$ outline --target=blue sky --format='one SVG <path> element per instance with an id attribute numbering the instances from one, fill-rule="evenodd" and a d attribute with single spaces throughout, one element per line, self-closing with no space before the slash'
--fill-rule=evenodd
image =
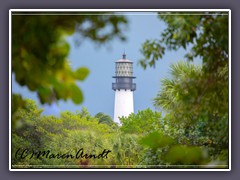
<path id="1" fill-rule="evenodd" d="M 89 76 L 82 82 L 77 83 L 83 92 L 84 96 L 84 102 L 80 105 L 74 104 L 71 100 L 67 101 L 59 101 L 51 106 L 47 105 L 41 105 L 38 100 L 37 96 L 35 92 L 30 92 L 26 87 L 22 87 L 17 84 L 13 78 L 12 89 L 13 93 L 20 93 L 25 98 L 29 98 L 34 99 L 41 108 L 45 108 L 43 114 L 50 115 L 48 114 L 58 115 L 62 111 L 68 110 L 74 112 L 77 110 L 81 110 L 82 106 L 86 107 L 91 114 L 94 115 L 99 112 L 103 112 L 113 117 L 114 103 L 114 92 L 111 88 L 112 82 L 114 82 L 113 76 L 115 72 L 115 61 L 121 58 L 124 50 L 124 48 L 127 55 L 127 58 L 134 62 L 134 76 L 136 76 L 135 81 L 137 85 L 137 89 L 134 93 L 134 109 L 136 114 L 139 110 L 143 110 L 147 108 L 155 109 L 153 105 L 153 100 L 160 88 L 160 80 L 165 77 L 169 77 L 169 67 L 171 63 L 174 63 L 180 60 L 184 60 L 184 55 L 186 52 L 182 49 L 176 51 L 166 51 L 165 55 L 162 60 L 159 60 L 155 68 L 148 68 L 145 70 L 141 67 L 137 63 L 142 56 L 139 49 L 146 39 L 159 39 L 161 33 L 167 26 L 157 18 L 156 14 L 151 13 L 145 14 L 138 14 L 125 15 L 129 22 L 128 27 L 124 32 L 127 38 L 127 42 L 122 42 L 116 39 L 106 46 L 98 46 L 89 40 L 85 40 L 78 48 L 74 44 L 74 39 L 72 36 L 67 38 L 67 39 L 71 46 L 69 57 L 73 69 L 83 66 L 87 67 L 90 71 Z"/>

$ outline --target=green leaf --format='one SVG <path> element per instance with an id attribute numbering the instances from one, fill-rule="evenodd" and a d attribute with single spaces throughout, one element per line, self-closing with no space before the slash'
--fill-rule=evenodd
<path id="1" fill-rule="evenodd" d="M 80 67 L 82 68 L 78 68 L 75 72 L 75 78 L 82 81 L 87 77 L 89 73 L 89 69 L 88 69 L 84 67 Z"/>
<path id="2" fill-rule="evenodd" d="M 190 147 L 182 145 L 175 145 L 169 150 L 165 157 L 165 160 L 173 164 L 187 164 L 192 165 L 197 164 L 201 164 L 201 160 L 205 157 L 203 157 L 203 152 L 200 147 Z"/>
<path id="3" fill-rule="evenodd" d="M 141 139 L 140 142 L 141 144 L 149 147 L 156 150 L 156 149 L 161 148 L 172 145 L 174 142 L 175 141 L 171 138 L 167 136 L 165 136 L 161 133 L 157 131 L 154 132 L 149 134 Z"/>
<path id="4" fill-rule="evenodd" d="M 81 91 L 78 87 L 79 86 L 77 86 L 74 84 L 73 83 L 70 87 L 71 94 L 71 98 L 74 103 L 79 104 L 83 101 L 83 95 Z"/>
<path id="5" fill-rule="evenodd" d="M 40 87 L 38 89 L 38 96 L 40 100 L 40 101 L 43 105 L 44 102 L 48 102 L 51 103 L 52 102 L 51 98 L 52 90 L 51 92 L 50 88 Z"/>

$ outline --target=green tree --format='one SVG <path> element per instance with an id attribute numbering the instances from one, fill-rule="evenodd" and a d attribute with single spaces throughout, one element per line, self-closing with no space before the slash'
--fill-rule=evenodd
<path id="1" fill-rule="evenodd" d="M 74 103 L 78 104 L 82 102 L 83 98 L 82 92 L 76 84 L 78 80 L 83 81 L 90 72 L 87 68 L 83 67 L 73 70 L 70 66 L 67 58 L 70 47 L 66 40 L 66 36 L 74 35 L 79 45 L 85 39 L 89 39 L 98 44 L 104 44 L 110 41 L 114 38 L 118 38 L 121 40 L 126 40 L 122 33 L 123 28 L 127 21 L 123 16 L 117 15 L 110 16 L 102 15 L 106 12 L 96 13 L 92 11 L 90 16 L 88 12 L 79 13 L 73 11 L 72 15 L 64 15 L 60 12 L 57 16 L 50 12 L 51 15 L 44 15 L 44 13 L 24 12 L 20 13 L 12 12 L 12 27 L 11 31 L 12 43 L 12 70 L 15 75 L 16 81 L 22 86 L 26 85 L 30 91 L 36 91 L 41 103 L 47 103 L 51 104 L 53 101 L 61 99 L 66 100 L 70 98 Z"/>
<path id="2" fill-rule="evenodd" d="M 44 142 L 39 138 L 43 136 L 42 132 L 41 132 L 37 130 L 38 128 L 37 124 L 41 118 L 41 114 L 43 110 L 38 108 L 33 100 L 31 100 L 27 99 L 26 101 L 25 99 L 25 104 L 24 108 L 18 108 L 14 115 L 19 120 L 15 122 L 15 126 L 13 127 L 12 128 L 12 137 L 11 135 L 12 143 L 12 164 L 20 164 L 25 165 L 23 164 L 28 164 L 30 163 L 25 160 L 14 158 L 15 154 L 19 148 L 24 149 L 41 148 L 45 147 L 44 146 Z M 31 163 L 35 163 L 35 160 L 34 162 Z"/>
<path id="3" fill-rule="evenodd" d="M 219 82 L 216 86 L 220 89 L 205 90 L 209 87 L 202 87 L 202 81 L 204 74 L 201 66 L 195 66 L 192 64 L 180 62 L 171 66 L 171 71 L 172 79 L 163 79 L 162 82 L 161 89 L 154 100 L 156 106 L 162 108 L 167 114 L 164 118 L 165 133 L 177 139 L 183 144 L 188 145 L 207 146 L 211 157 L 216 159 L 219 158 L 227 160 L 228 143 L 228 106 L 227 102 L 228 92 L 228 88 L 225 82 Z M 224 152 L 225 156 L 221 156 Z"/>
<path id="4" fill-rule="evenodd" d="M 149 65 L 154 66 L 157 60 L 161 59 L 165 53 L 165 49 L 172 50 L 177 50 L 181 48 L 185 49 L 190 48 L 189 52 L 184 56 L 190 61 L 194 60 L 194 58 L 198 57 L 202 59 L 202 67 L 196 68 L 189 64 L 182 64 L 172 65 L 172 70 L 173 80 L 163 80 L 166 87 L 171 87 L 174 83 L 173 81 L 180 79 L 174 90 L 175 94 L 165 91 L 161 98 L 163 102 L 165 97 L 165 104 L 160 104 L 166 107 L 169 104 L 173 105 L 172 100 L 177 100 L 180 95 L 185 101 L 185 106 L 188 103 L 195 106 L 188 106 L 192 112 L 200 107 L 203 108 L 211 108 L 213 113 L 224 116 L 228 111 L 228 49 L 228 14 L 223 12 L 199 12 L 203 15 L 196 15 L 194 12 L 192 13 L 187 12 L 190 15 L 186 15 L 186 12 L 175 12 L 170 15 L 163 13 L 159 13 L 159 18 L 166 23 L 167 27 L 161 34 L 161 39 L 152 41 L 148 40 L 144 43 L 141 50 L 144 56 L 140 63 L 145 69 Z M 155 98 L 155 105 L 158 105 L 159 100 L 157 103 Z M 192 93 L 192 97 L 188 95 Z M 177 104 L 174 106 L 182 106 Z"/>
<path id="5" fill-rule="evenodd" d="M 148 107 L 148 109 L 140 111 L 139 110 L 137 114 L 131 113 L 128 117 L 124 117 L 120 118 L 122 125 L 120 129 L 125 133 L 138 134 L 145 134 L 155 130 L 160 130 L 162 129 L 161 118 L 162 117 L 160 112 L 154 112 L 150 109 Z"/>
<path id="6" fill-rule="evenodd" d="M 26 99 L 26 108 L 18 108 L 15 114 L 19 116 L 19 120 L 12 132 L 12 165 L 17 168 L 27 168 L 30 166 L 36 168 L 47 167 L 41 165 L 48 165 L 52 168 L 59 168 L 59 166 L 67 168 L 73 168 L 71 167 L 81 168 L 86 165 L 90 166 L 95 165 L 104 165 L 108 168 L 114 161 L 116 165 L 118 161 L 114 158 L 115 156 L 112 152 L 108 159 L 93 159 L 89 160 L 81 159 L 61 159 L 53 158 L 49 159 L 45 157 L 37 159 L 34 157 L 30 159 L 29 157 L 24 159 L 19 158 L 21 150 L 16 158 L 15 154 L 20 147 L 22 150 L 27 149 L 31 153 L 32 151 L 36 152 L 41 151 L 48 150 L 52 153 L 67 153 L 76 154 L 79 149 L 83 148 L 85 153 L 101 153 L 104 149 L 113 150 L 113 143 L 118 136 L 116 136 L 116 127 L 114 130 L 111 126 L 101 123 L 99 123 L 97 118 L 90 116 L 79 116 L 79 113 L 72 113 L 68 111 L 62 112 L 60 117 L 50 116 L 45 116 L 41 115 L 42 109 L 38 109 L 34 101 Z M 85 108 L 84 111 L 88 111 Z"/>
<path id="7" fill-rule="evenodd" d="M 141 160 L 141 153 L 143 149 L 139 143 L 139 136 L 135 134 L 129 134 L 120 132 L 116 134 L 112 140 L 112 144 L 113 156 L 112 164 L 114 168 L 132 168 L 137 167 L 137 166 Z"/>
<path id="8" fill-rule="evenodd" d="M 101 123 L 111 125 L 115 124 L 111 117 L 108 115 L 101 112 L 100 112 L 96 114 L 95 117 L 96 118 L 97 118 L 99 123 Z"/>
<path id="9" fill-rule="evenodd" d="M 205 164 L 208 160 L 204 152 L 204 149 L 196 146 L 193 146 L 183 145 L 178 142 L 177 139 L 173 139 L 172 137 L 166 135 L 162 132 L 158 131 L 153 131 L 140 139 L 140 144 L 147 148 L 144 149 L 143 153 L 141 153 L 142 156 L 140 165 L 144 167 L 159 168 L 182 168 L 186 167 L 183 165 L 191 165 L 191 167 L 195 167 L 195 165 Z M 182 165 L 180 166 L 174 166 L 176 165 Z"/>
<path id="10" fill-rule="evenodd" d="M 82 107 L 81 111 L 77 111 L 76 113 L 80 116 L 80 118 L 86 117 L 84 118 L 89 119 L 91 118 L 91 116 L 87 108 L 86 107 Z"/>
<path id="11" fill-rule="evenodd" d="M 184 145 L 195 145 L 203 147 L 207 147 L 210 156 L 212 160 L 224 160 L 225 165 L 228 161 L 228 99 L 229 95 L 228 86 L 228 74 L 229 52 L 228 46 L 229 42 L 228 37 L 228 29 L 229 17 L 227 12 L 198 12 L 198 14 L 186 12 L 176 12 L 174 13 L 159 13 L 159 17 L 167 26 L 165 30 L 161 33 L 161 39 L 147 40 L 142 46 L 141 51 L 144 57 L 140 60 L 140 64 L 144 69 L 149 66 L 154 67 L 157 61 L 163 58 L 167 50 L 172 50 L 176 51 L 182 48 L 188 51 L 185 56 L 188 61 L 194 61 L 196 57 L 202 59 L 202 66 L 195 66 L 189 63 L 185 63 L 181 62 L 176 64 L 171 65 L 171 78 L 162 80 L 161 89 L 154 100 L 155 106 L 167 112 L 163 119 L 165 134 L 169 135 Z"/>
<path id="12" fill-rule="evenodd" d="M 229 17 L 227 12 L 196 12 L 177 12 L 167 13 L 161 12 L 158 17 L 168 26 L 161 34 L 161 39 L 150 40 L 146 40 L 142 46 L 141 51 L 144 57 L 139 63 L 145 68 L 149 65 L 154 67 L 157 60 L 162 59 L 166 49 L 169 50 L 177 50 L 181 48 L 186 49 L 190 47 L 190 51 L 185 55 L 188 60 L 194 60 L 194 58 L 199 57 L 202 59 L 204 72 L 212 74 L 218 74 L 220 70 L 228 65 L 228 51 L 228 33 L 228 17 Z"/>

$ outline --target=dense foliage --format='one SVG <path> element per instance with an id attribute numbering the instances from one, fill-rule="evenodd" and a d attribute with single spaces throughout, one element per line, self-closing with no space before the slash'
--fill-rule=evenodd
<path id="1" fill-rule="evenodd" d="M 110 117 L 102 113 L 98 113 L 95 117 L 90 116 L 85 108 L 79 112 L 73 113 L 66 111 L 61 113 L 60 117 L 50 116 L 42 116 L 41 114 L 42 110 L 37 108 L 36 104 L 31 100 L 26 100 L 26 107 L 18 109 L 16 113 L 20 120 L 14 129 L 12 129 L 12 165 L 16 168 L 27 168 L 31 167 L 38 168 L 48 167 L 55 168 L 70 168 L 99 167 L 97 168 L 106 167 L 129 167 L 136 166 L 138 159 L 140 155 L 139 152 L 141 148 L 137 142 L 138 136 L 133 136 L 124 133 L 119 130 L 118 126 L 113 126 L 114 123 L 104 122 L 103 117 Z M 76 158 L 67 158 L 63 159 L 51 158 L 50 159 L 45 156 L 30 158 L 32 152 L 45 151 L 50 150 L 51 153 L 60 154 L 68 153 L 69 154 L 76 154 L 79 149 L 83 148 L 84 153 L 93 154 L 100 154 L 104 149 L 111 150 L 107 158 L 98 159 Z M 21 158 L 21 154 L 24 149 L 29 150 L 29 155 L 25 158 Z"/>
<path id="2" fill-rule="evenodd" d="M 211 164 L 228 164 L 229 133 L 229 104 L 228 100 L 229 94 L 229 75 L 228 66 L 229 62 L 228 35 L 228 14 L 220 12 L 198 12 L 198 16 L 196 13 L 177 12 L 175 13 L 159 13 L 159 18 L 166 23 L 167 27 L 162 33 L 160 39 L 148 40 L 142 45 L 141 51 L 144 56 L 140 63 L 144 69 L 148 66 L 155 66 L 157 60 L 164 58 L 165 50 L 177 50 L 181 48 L 188 50 L 185 56 L 188 62 L 181 62 L 171 65 L 171 78 L 166 78 L 161 80 L 161 87 L 157 95 L 154 100 L 154 105 L 166 113 L 163 122 L 165 129 L 165 133 L 184 145 L 193 146 L 204 147 L 207 151 Z M 196 66 L 189 62 L 195 60 L 195 58 L 199 58 L 203 61 L 201 66 Z"/>
<path id="3" fill-rule="evenodd" d="M 75 70 L 70 67 L 67 57 L 71 46 L 66 42 L 66 37 L 72 35 L 74 36 L 76 41 L 79 45 L 86 39 L 90 39 L 98 45 L 107 43 L 114 38 L 118 38 L 121 40 L 126 40 L 122 33 L 127 21 L 123 16 L 114 16 L 102 15 L 106 12 L 99 13 L 93 12 L 89 16 L 89 12 L 82 13 L 72 12 L 71 15 L 65 15 L 59 12 L 58 14 L 50 12 L 45 13 L 41 12 L 24 12 L 26 13 L 20 12 L 19 13 L 13 12 L 12 19 L 12 71 L 14 72 L 16 80 L 21 86 L 27 86 L 29 90 L 37 92 L 39 99 L 41 103 L 47 103 L 51 104 L 53 101 L 61 99 L 65 100 L 70 99 L 77 104 L 81 103 L 83 99 L 82 91 L 80 89 L 76 84 L 77 81 L 83 81 L 89 73 L 89 70 L 85 67 L 80 67 Z"/>
<path id="4" fill-rule="evenodd" d="M 173 168 L 192 167 L 200 167 L 197 165 L 207 165 L 212 160 L 208 150 L 204 144 L 193 144 L 187 141 L 191 141 L 191 136 L 186 136 L 186 132 L 181 130 L 161 116 L 161 113 L 147 109 L 131 115 L 127 118 L 121 118 L 122 126 L 117 126 L 114 122 L 104 121 L 110 117 L 103 113 L 99 113 L 95 116 L 91 116 L 85 107 L 75 113 L 67 111 L 61 113 L 60 117 L 41 115 L 43 109 L 38 109 L 34 101 L 30 100 L 25 100 L 26 104 L 25 108 L 19 108 L 15 113 L 19 120 L 16 125 L 12 130 L 12 164 L 13 168 L 150 168 Z M 100 154 L 105 150 L 110 151 L 105 158 L 96 158 L 74 157 L 81 148 L 84 154 Z M 57 158 L 57 154 L 60 156 L 65 156 L 65 158 Z M 74 156 L 73 158 L 66 158 L 70 154 Z M 200 138 L 203 137 L 196 135 Z"/>
<path id="5" fill-rule="evenodd" d="M 158 60 L 163 58 L 167 50 L 173 50 L 175 51 L 181 48 L 190 49 L 185 57 L 191 61 L 198 57 L 202 58 L 203 64 L 204 72 L 212 73 L 216 73 L 223 68 L 228 64 L 229 51 L 228 46 L 228 34 L 229 36 L 228 27 L 228 19 L 229 17 L 227 12 L 171 12 L 173 13 L 165 12 L 159 13 L 159 17 L 165 24 L 166 22 L 167 27 L 161 34 L 160 39 L 146 40 L 142 46 L 141 51 L 144 56 L 140 63 L 145 69 L 148 65 L 150 66 L 154 66 Z"/>

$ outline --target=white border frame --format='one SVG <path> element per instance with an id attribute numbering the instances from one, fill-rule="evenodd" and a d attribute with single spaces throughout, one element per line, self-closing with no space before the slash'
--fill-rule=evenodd
<path id="1" fill-rule="evenodd" d="M 231 10 L 229 9 L 10 9 L 9 12 L 9 171 L 231 171 Z M 11 60 L 12 62 L 11 53 L 11 37 L 12 33 L 11 29 L 12 17 L 12 12 L 43 12 L 41 11 L 50 12 L 77 12 L 75 11 L 84 12 L 117 12 L 157 12 L 161 11 L 163 12 L 167 12 L 171 11 L 172 12 L 176 11 L 181 12 L 191 11 L 200 12 L 206 11 L 211 12 L 228 12 L 229 14 L 229 70 L 229 168 L 227 169 L 133 169 L 84 169 L 78 168 L 80 169 L 60 169 L 62 168 L 56 169 L 12 169 L 11 164 L 12 166 L 11 159 L 11 107 L 12 85 L 12 65 Z"/>

